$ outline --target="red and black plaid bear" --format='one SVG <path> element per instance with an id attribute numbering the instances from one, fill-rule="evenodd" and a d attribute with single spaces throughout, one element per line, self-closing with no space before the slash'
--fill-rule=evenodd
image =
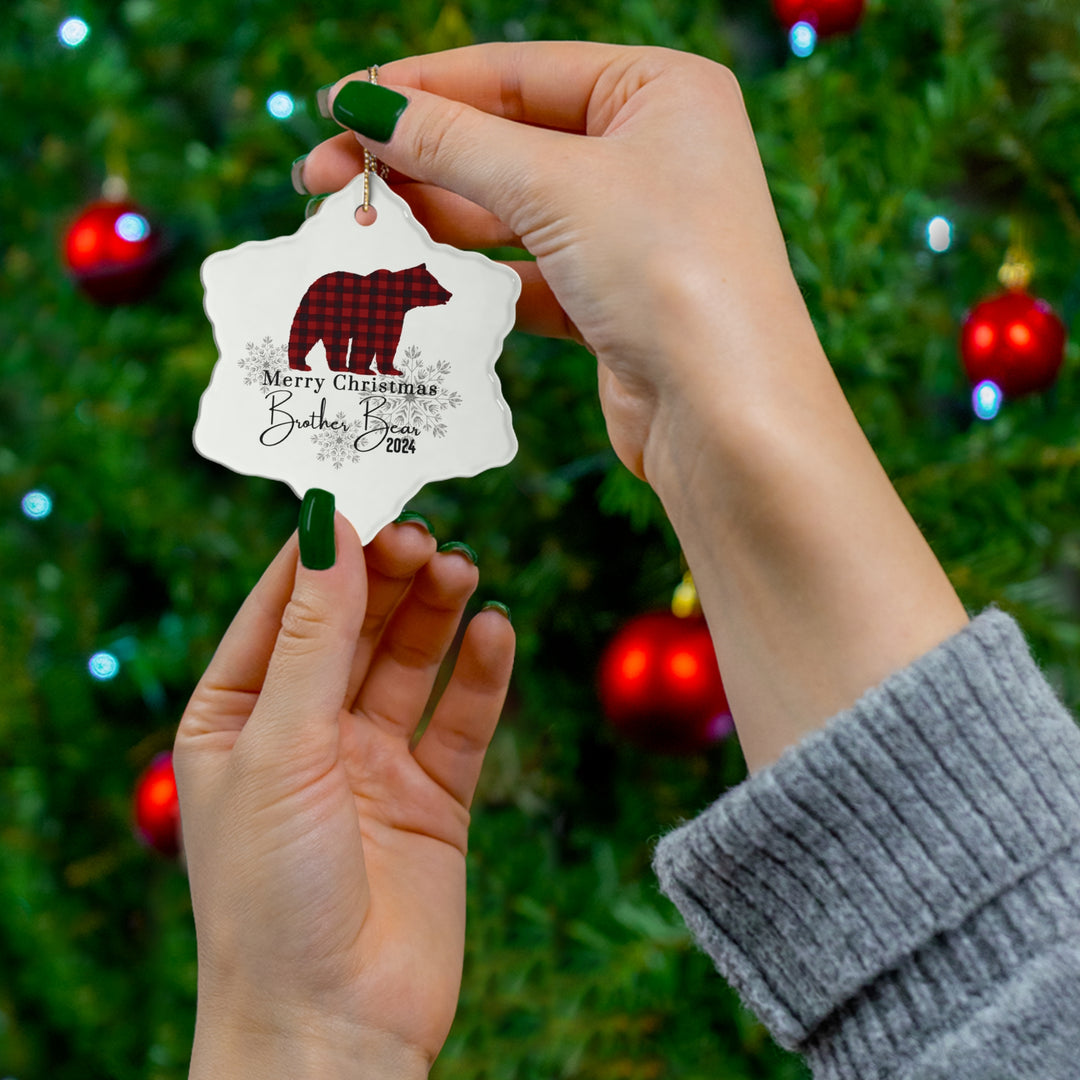
<path id="1" fill-rule="evenodd" d="M 423 263 L 400 271 L 377 270 L 367 276 L 341 271 L 323 275 L 308 288 L 293 317 L 288 348 L 290 369 L 311 371 L 306 359 L 311 349 L 319 340 L 323 342 L 330 371 L 371 372 L 371 361 L 376 361 L 378 373 L 395 376 L 403 374 L 392 365 L 402 331 L 404 316 L 414 308 L 446 304 L 453 295 L 441 285 Z"/>

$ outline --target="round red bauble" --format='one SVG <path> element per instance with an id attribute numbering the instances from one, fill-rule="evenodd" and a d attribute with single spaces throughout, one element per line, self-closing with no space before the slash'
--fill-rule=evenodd
<path id="1" fill-rule="evenodd" d="M 774 10 L 781 24 L 788 30 L 799 22 L 809 23 L 820 37 L 850 32 L 855 29 L 862 17 L 866 0 L 774 0 Z"/>
<path id="2" fill-rule="evenodd" d="M 989 379 L 997 385 L 1006 398 L 1044 390 L 1053 384 L 1063 361 L 1066 333 L 1064 325 L 1046 301 L 1034 297 L 1022 290 L 1011 290 L 979 303 L 969 311 L 962 328 L 960 347 L 964 368 L 973 386 Z"/>
<path id="3" fill-rule="evenodd" d="M 136 205 L 126 201 L 99 201 L 86 208 L 68 229 L 64 241 L 64 258 L 67 267 L 82 290 L 99 303 L 108 304 L 125 303 L 143 298 L 157 285 L 162 267 L 163 247 L 160 234 Z"/>
<path id="4" fill-rule="evenodd" d="M 599 693 L 606 717 L 621 735 L 644 749 L 671 754 L 693 753 L 704 749 L 732 731 L 733 725 L 709 630 L 703 617 L 680 618 L 668 612 L 654 612 L 635 617 L 615 635 L 603 654 L 599 669 Z"/>
<path id="5" fill-rule="evenodd" d="M 134 797 L 134 816 L 137 836 L 147 844 L 163 854 L 172 857 L 179 853 L 180 843 L 180 815 L 178 795 L 172 764 L 172 753 L 165 752 L 156 756 L 137 781 Z"/>

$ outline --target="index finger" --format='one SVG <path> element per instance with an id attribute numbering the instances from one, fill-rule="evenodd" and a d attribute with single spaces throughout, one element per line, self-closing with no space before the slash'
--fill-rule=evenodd
<path id="1" fill-rule="evenodd" d="M 488 43 L 396 60 L 379 67 L 380 82 L 405 88 L 411 87 L 471 105 L 481 111 L 515 121 L 576 133 L 587 132 L 589 105 L 599 79 L 621 59 L 625 60 L 631 49 L 590 42 L 526 42 L 522 43 Z"/>

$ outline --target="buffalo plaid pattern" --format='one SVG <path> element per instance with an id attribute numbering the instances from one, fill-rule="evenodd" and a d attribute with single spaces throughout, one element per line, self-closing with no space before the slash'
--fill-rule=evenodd
<path id="1" fill-rule="evenodd" d="M 399 271 L 379 270 L 364 276 L 342 271 L 323 275 L 308 288 L 292 320 L 288 350 L 290 368 L 303 371 L 311 370 L 305 359 L 317 341 L 323 341 L 330 370 L 371 373 L 370 362 L 375 361 L 378 373 L 396 376 L 402 374 L 392 365 L 401 336 L 404 317 L 412 308 L 442 305 L 448 302 L 452 296 L 427 269 L 425 263 Z"/>

